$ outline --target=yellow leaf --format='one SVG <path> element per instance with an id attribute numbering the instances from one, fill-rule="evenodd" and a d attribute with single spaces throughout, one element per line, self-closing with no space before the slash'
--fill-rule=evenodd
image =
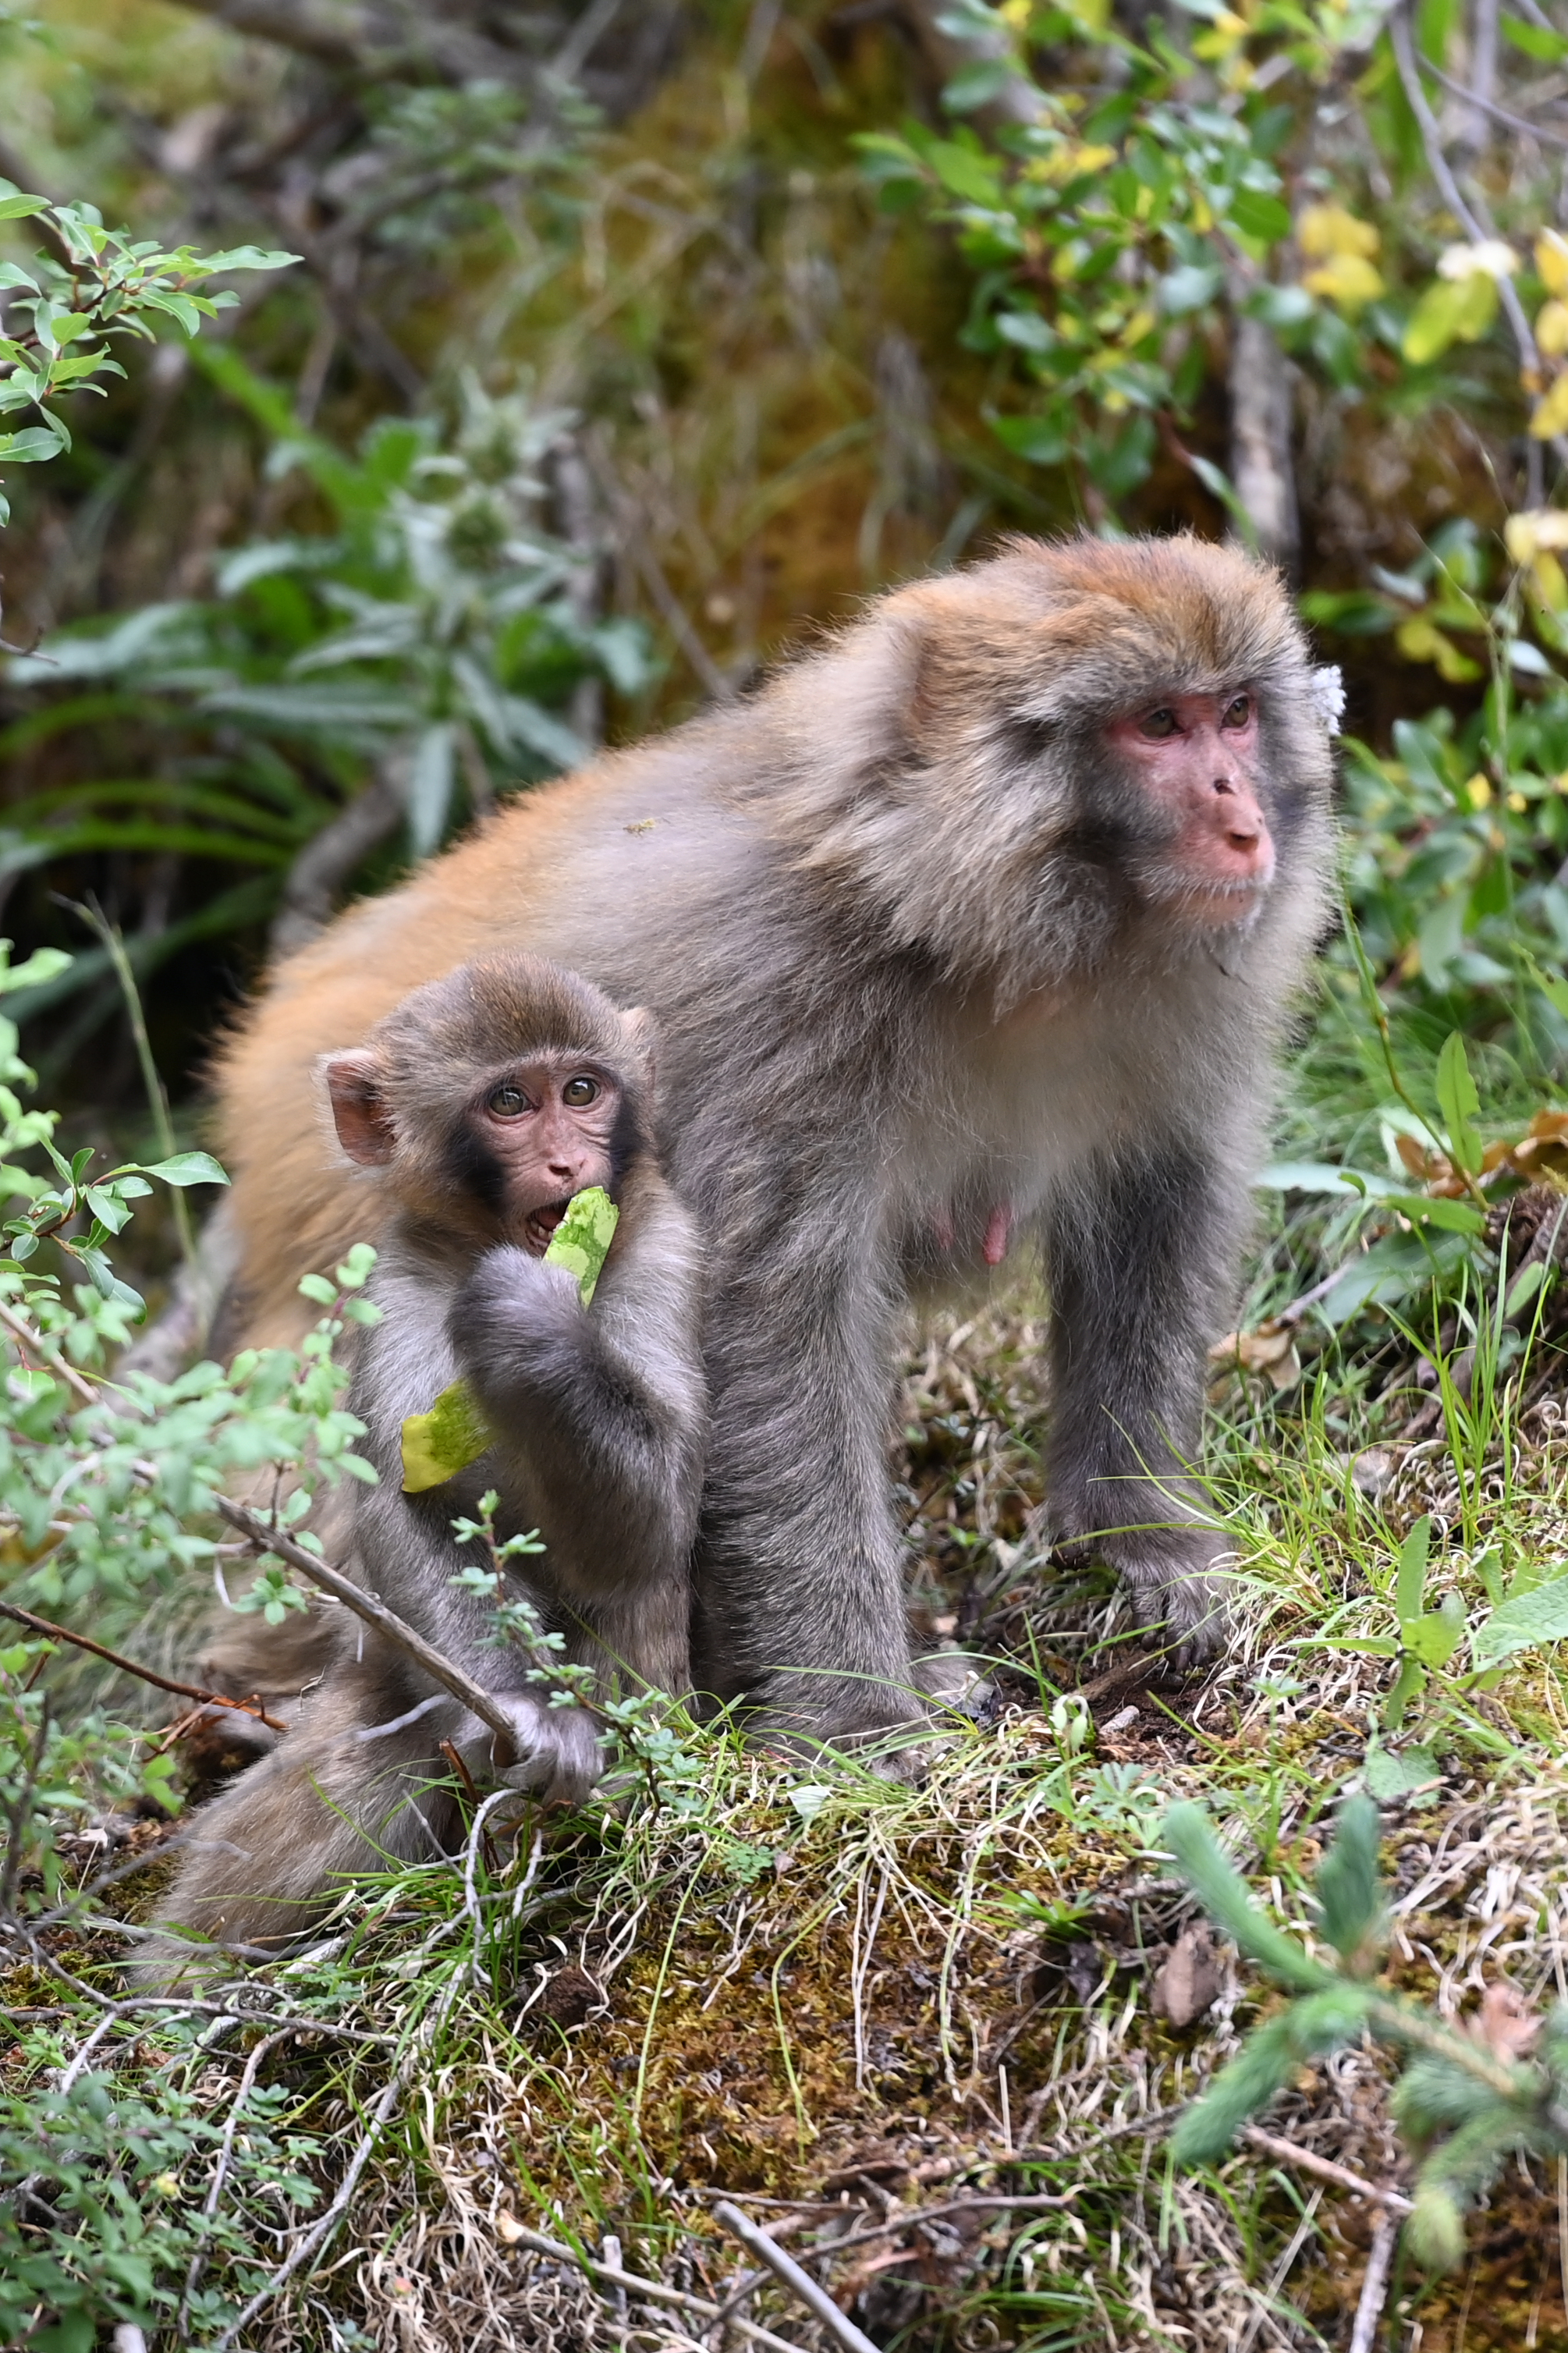
<path id="1" fill-rule="evenodd" d="M 1568 510 L 1545 509 L 1522 512 L 1508 518 L 1503 536 L 1510 557 L 1518 565 L 1530 564 L 1542 550 L 1568 551 Z"/>
<path id="2" fill-rule="evenodd" d="M 1302 282 L 1308 291 L 1323 296 L 1345 310 L 1358 309 L 1381 296 L 1384 283 L 1378 270 L 1365 258 L 1341 251 L 1307 274 Z"/>
<path id="3" fill-rule="evenodd" d="M 1481 676 L 1479 666 L 1465 655 L 1430 620 L 1417 615 L 1403 622 L 1395 633 L 1395 644 L 1408 660 L 1434 662 L 1446 681 L 1452 683 L 1467 682 Z"/>
<path id="4" fill-rule="evenodd" d="M 1467 782 L 1463 788 L 1473 809 L 1479 810 L 1489 806 L 1493 797 L 1493 787 L 1489 779 L 1482 773 L 1477 771 Z"/>
<path id="5" fill-rule="evenodd" d="M 1568 297 L 1568 238 L 1557 230 L 1548 228 L 1542 230 L 1534 246 L 1534 257 L 1539 275 L 1552 295 Z"/>
<path id="6" fill-rule="evenodd" d="M 1543 306 L 1535 322 L 1535 337 L 1542 353 L 1556 358 L 1568 353 L 1568 302 L 1554 299 Z"/>
<path id="7" fill-rule="evenodd" d="M 1542 604 L 1554 614 L 1568 610 L 1568 576 L 1555 554 L 1544 552 L 1537 555 L 1531 568 L 1531 583 Z"/>
<path id="8" fill-rule="evenodd" d="M 1437 356 L 1455 341 L 1475 342 L 1488 331 L 1496 314 L 1498 301 L 1496 281 L 1483 271 L 1476 271 L 1462 279 L 1437 279 L 1424 293 L 1407 322 L 1402 343 L 1404 356 L 1414 365 L 1424 365 Z"/>
<path id="9" fill-rule="evenodd" d="M 1531 437 L 1541 440 L 1549 439 L 1568 429 L 1568 371 L 1559 375 L 1537 407 L 1530 421 L 1529 430 Z"/>
<path id="10" fill-rule="evenodd" d="M 1373 225 L 1360 221 L 1338 205 L 1320 204 L 1306 206 L 1297 221 L 1296 238 L 1302 253 L 1311 259 L 1335 256 L 1371 259 L 1380 250 L 1380 234 Z"/>

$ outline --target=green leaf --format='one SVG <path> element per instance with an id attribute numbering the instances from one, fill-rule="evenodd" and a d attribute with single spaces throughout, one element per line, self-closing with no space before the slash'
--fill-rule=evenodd
<path id="1" fill-rule="evenodd" d="M 1365 1967 L 1384 1910 L 1378 1857 L 1381 1825 L 1376 1807 L 1368 1797 L 1349 1799 L 1341 1808 L 1334 1840 L 1319 1870 L 1315 1885 L 1322 1932 L 1347 1967 L 1359 1975 Z"/>
<path id="2" fill-rule="evenodd" d="M 460 1379 L 447 1386 L 426 1413 L 405 1418 L 402 1426 L 403 1492 L 416 1494 L 443 1483 L 483 1455 L 493 1442 L 493 1435 L 466 1380 Z"/>
<path id="3" fill-rule="evenodd" d="M 1405 1655 L 1403 1660 L 1394 1683 L 1384 1703 L 1384 1720 L 1388 1730 L 1397 1732 L 1402 1725 L 1410 1702 L 1424 1691 L 1427 1679 L 1427 1670 L 1415 1657 Z"/>
<path id="4" fill-rule="evenodd" d="M 1436 1082 L 1437 1098 L 1448 1135 L 1451 1154 L 1457 1166 L 1471 1176 L 1480 1173 L 1485 1148 L 1473 1123 L 1479 1113 L 1479 1097 L 1469 1068 L 1462 1034 L 1456 1029 L 1447 1038 L 1438 1058 Z"/>
<path id="5" fill-rule="evenodd" d="M 1486 1231 L 1486 1214 L 1473 1202 L 1409 1193 L 1393 1193 L 1383 1196 L 1387 1207 L 1397 1211 L 1415 1225 L 1428 1224 L 1442 1230 L 1479 1235 Z"/>
<path id="6" fill-rule="evenodd" d="M 992 433 L 1009 451 L 1033 464 L 1050 466 L 1065 461 L 1069 444 L 1065 427 L 1043 418 L 1013 417 L 990 419 Z"/>
<path id="7" fill-rule="evenodd" d="M 1437 1762 L 1434 1752 L 1426 1746 L 1412 1746 L 1396 1753 L 1373 1741 L 1367 1748 L 1363 1769 L 1366 1788 L 1372 1798 L 1384 1804 L 1401 1799 L 1427 1786 L 1437 1778 Z"/>
<path id="8" fill-rule="evenodd" d="M 0 197 L 0 220 L 34 216 L 48 209 L 48 199 L 40 196 L 16 192 Z M 10 183 L 0 183 L 0 185 L 11 186 Z"/>
<path id="9" fill-rule="evenodd" d="M 142 1173 L 181 1188 L 205 1183 L 227 1185 L 230 1181 L 221 1165 L 210 1155 L 198 1151 L 188 1151 L 144 1167 Z"/>
<path id="10" fill-rule="evenodd" d="M 562 1266 L 577 1277 L 584 1307 L 589 1305 L 618 1224 L 619 1211 L 604 1188 L 596 1187 L 584 1189 L 573 1198 L 545 1251 L 544 1262 Z"/>
<path id="11" fill-rule="evenodd" d="M 0 940 L 0 995 L 33 987 L 52 979 L 69 969 L 75 960 L 72 955 L 61 950 L 47 947 L 37 949 L 18 965 L 10 965 L 9 959 L 11 942 Z"/>
<path id="12" fill-rule="evenodd" d="M 1479 1672 L 1522 1651 L 1568 1637 L 1568 1574 L 1561 1576 L 1505 1601 L 1474 1631 L 1471 1649 L 1472 1663 Z"/>
<path id="13" fill-rule="evenodd" d="M 93 1214 L 110 1234 L 118 1234 L 131 1219 L 132 1211 L 122 1199 L 100 1187 L 89 1187 L 86 1190 L 85 1198 Z"/>
<path id="14" fill-rule="evenodd" d="M 1291 216 L 1286 205 L 1276 196 L 1242 187 L 1231 198 L 1228 216 L 1243 235 L 1266 246 L 1273 245 L 1290 232 Z"/>
<path id="15" fill-rule="evenodd" d="M 1426 1513 L 1413 1524 L 1398 1555 L 1395 1599 L 1395 1612 L 1402 1630 L 1421 1617 L 1430 1545 L 1431 1515 Z"/>
<path id="16" fill-rule="evenodd" d="M 934 141 L 926 151 L 926 160 L 947 189 L 961 198 L 989 208 L 1001 205 L 1001 178 L 999 163 L 979 150 L 955 142 Z"/>
<path id="17" fill-rule="evenodd" d="M 203 257 L 198 270 L 191 274 L 203 276 L 239 270 L 276 270 L 295 265 L 301 259 L 301 256 L 287 251 L 244 246 Z"/>
<path id="18" fill-rule="evenodd" d="M 11 434 L 0 435 L 0 460 L 20 464 L 47 462 L 59 455 L 69 446 L 68 438 L 42 427 L 33 427 Z"/>
<path id="19" fill-rule="evenodd" d="M 1438 1610 L 1402 1626 L 1402 1636 L 1408 1651 L 1426 1666 L 1440 1668 L 1447 1664 L 1463 1638 L 1466 1629 L 1465 1607 L 1458 1592 L 1446 1594 Z"/>
<path id="20" fill-rule="evenodd" d="M 1510 16 L 1501 16 L 1499 28 L 1505 39 L 1528 56 L 1545 63 L 1555 63 L 1568 57 L 1568 38 L 1546 26 L 1522 21 Z"/>

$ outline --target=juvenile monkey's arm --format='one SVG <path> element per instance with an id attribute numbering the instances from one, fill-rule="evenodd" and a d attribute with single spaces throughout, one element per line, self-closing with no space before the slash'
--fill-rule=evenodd
<path id="1" fill-rule="evenodd" d="M 692 1296 L 693 1280 L 681 1231 L 653 1235 L 646 1226 L 587 1312 L 571 1276 L 510 1246 L 489 1251 L 454 1299 L 447 1327 L 452 1348 L 498 1434 L 497 1457 L 513 1461 L 538 1510 L 552 1567 L 583 1590 L 613 1590 L 683 1566 L 694 1533 L 700 1482 L 705 1406 Z"/>

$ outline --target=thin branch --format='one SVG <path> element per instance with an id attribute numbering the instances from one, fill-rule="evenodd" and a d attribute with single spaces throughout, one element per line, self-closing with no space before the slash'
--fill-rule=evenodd
<path id="1" fill-rule="evenodd" d="M 391 760 L 298 853 L 288 871 L 268 943 L 273 956 L 286 956 L 315 938 L 332 916 L 338 892 L 352 877 L 371 851 L 394 832 L 405 812 L 406 799 Z"/>
<path id="2" fill-rule="evenodd" d="M 1390 37 L 1402 85 L 1420 131 L 1428 166 L 1445 203 L 1474 243 L 1486 241 L 1490 225 L 1481 221 L 1463 195 L 1443 149 L 1440 131 L 1422 85 L 1410 22 L 1411 0 L 1401 0 L 1389 20 Z M 1540 354 L 1523 306 L 1509 278 L 1497 280 L 1499 295 L 1516 343 L 1521 371 L 1534 373 L 1540 369 Z"/>
<path id="3" fill-rule="evenodd" d="M 262 1550 L 275 1555 L 336 1599 L 417 1663 L 491 1729 L 510 1743 L 516 1730 L 492 1695 L 390 1609 L 260 1515 L 224 1496 L 214 1499 L 218 1514 Z"/>
<path id="4" fill-rule="evenodd" d="M 315 2223 L 300 2234 L 285 2261 L 214 2344 L 213 2353 L 222 2353 L 247 2331 L 253 2320 L 277 2298 L 288 2283 L 329 2240 L 353 2202 L 357 2188 L 384 2126 L 414 2075 L 422 2056 L 431 2048 L 467 1979 L 463 1970 L 455 1969 L 384 2089 L 353 2150 L 337 2193 Z"/>
<path id="5" fill-rule="evenodd" d="M 1373 2183 L 1335 2161 L 1252 2125 L 1244 2127 L 1240 2137 L 1265 2153 L 1401 2215 L 1412 2211 L 1412 2201 L 1396 2189 Z"/>
<path id="6" fill-rule="evenodd" d="M 1373 2353 L 1386 2298 L 1397 2227 L 1392 2218 L 1384 2215 L 1374 2224 L 1366 2270 L 1356 2311 L 1348 2353 Z"/>
<path id="7" fill-rule="evenodd" d="M 96 1406 L 103 1401 L 100 1390 L 77 1368 L 69 1364 L 55 1342 L 29 1324 L 5 1301 L 0 1301 L 0 1323 L 20 1345 L 33 1349 L 45 1362 L 50 1371 L 56 1373 L 73 1391 L 83 1404 Z"/>
<path id="8" fill-rule="evenodd" d="M 210 2241 L 222 2192 L 228 2172 L 242 2111 L 263 2061 L 291 2031 L 285 2027 L 264 2036 L 247 2055 L 238 2086 L 235 2093 L 209 2189 L 203 2209 L 174 2324 L 177 2334 L 183 2338 L 187 2326 L 190 2303 L 206 2266 Z"/>
<path id="9" fill-rule="evenodd" d="M 727 2200 L 721 2200 L 712 2210 L 717 2221 L 763 2263 L 847 2353 L 879 2353 L 870 2339 L 842 2311 L 831 2295 L 781 2247 L 773 2237 Z"/>
<path id="10" fill-rule="evenodd" d="M 9 1830 L 4 1868 L 0 1873 L 0 1918 L 8 1918 L 12 1915 L 24 1846 L 24 1831 L 39 1777 L 47 1741 L 51 1712 L 47 1695 L 42 1703 L 34 1746 L 21 1787 L 7 1811 Z"/>
<path id="11" fill-rule="evenodd" d="M 853 2232 L 839 2239 L 824 2242 L 810 2250 L 811 2253 L 830 2257 L 870 2242 L 894 2236 L 926 2223 L 972 2212 L 994 2211 L 1042 2212 L 1070 2208 L 1079 2192 L 1077 2185 L 1062 2194 L 974 2195 L 962 2197 L 933 2205 L 900 2209 L 876 2224 Z"/>
<path id="12" fill-rule="evenodd" d="M 562 2262 L 572 2263 L 594 2279 L 624 2289 L 634 2297 L 677 2306 L 697 2315 L 710 2325 L 725 2309 L 721 2304 L 637 2274 L 588 2255 L 515 2222 L 510 2222 L 507 2232 L 507 2242 Z M 773 2348 L 773 2353 L 801 2353 L 798 2346 L 738 2314 L 728 2315 L 727 2325 L 756 2342 Z"/>
<path id="13" fill-rule="evenodd" d="M 121 1672 L 150 1685 L 192 1701 L 247 1714 L 273 1730 L 287 1731 L 288 1725 L 268 1714 L 258 1696 L 243 1701 L 169 1678 L 89 1638 L 59 1626 L 8 1600 L 0 1600 L 0 1613 L 42 1636 L 71 1644 L 109 1662 Z"/>
<path id="14" fill-rule="evenodd" d="M 1422 57 L 1422 68 L 1447 90 L 1498 121 L 1542 142 L 1561 147 L 1568 147 L 1568 136 L 1511 112 L 1488 97 L 1482 96 L 1443 70 L 1429 58 Z"/>

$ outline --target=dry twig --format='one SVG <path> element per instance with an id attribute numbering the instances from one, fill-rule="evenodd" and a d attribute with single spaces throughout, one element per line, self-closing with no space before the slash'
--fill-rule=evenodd
<path id="1" fill-rule="evenodd" d="M 67 1642 L 106 1661 L 119 1670 L 148 1684 L 195 1702 L 247 1714 L 270 1728 L 284 1732 L 288 1725 L 268 1713 L 258 1696 L 240 1700 L 171 1679 L 89 1638 L 64 1628 L 10 1601 L 0 1601 L 0 1614 L 47 1638 Z"/>
<path id="2" fill-rule="evenodd" d="M 721 2200 L 712 2208 L 716 2221 L 763 2263 L 848 2353 L 879 2353 L 869 2339 L 840 2309 L 830 2295 L 769 2234 L 728 2200 Z"/>

